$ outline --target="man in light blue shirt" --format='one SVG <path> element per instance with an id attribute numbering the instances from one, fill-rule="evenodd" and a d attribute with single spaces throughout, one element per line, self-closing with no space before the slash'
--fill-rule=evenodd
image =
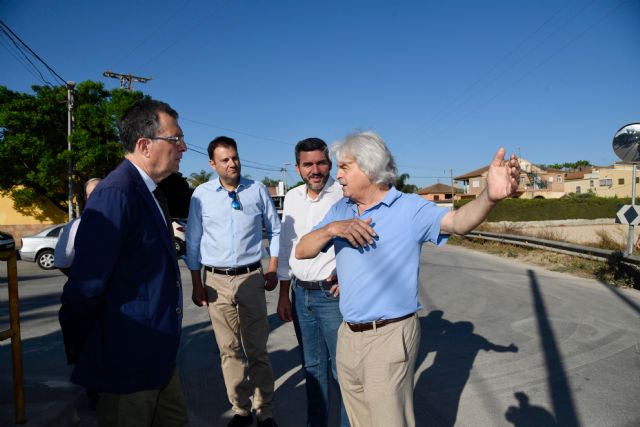
<path id="1" fill-rule="evenodd" d="M 236 142 L 229 137 L 218 137 L 209 144 L 208 151 L 211 166 L 219 177 L 197 187 L 192 196 L 186 233 L 186 264 L 191 271 L 193 286 L 192 301 L 199 306 L 207 305 L 213 328 L 220 351 L 222 369 L 228 396 L 234 416 L 228 426 L 246 426 L 252 424 L 252 396 L 259 427 L 275 426 L 272 416 L 272 401 L 274 389 L 274 379 L 267 351 L 267 342 L 269 329 L 264 291 L 276 288 L 280 225 L 275 207 L 264 184 L 240 177 L 241 168 Z M 269 242 L 270 261 L 267 273 L 263 274 L 261 265 L 263 225 Z M 201 267 L 205 268 L 203 281 Z M 248 372 L 244 369 L 246 357 Z"/>
<path id="2" fill-rule="evenodd" d="M 420 307 L 418 300 L 418 280 L 421 245 L 428 241 L 438 245 L 444 244 L 449 234 L 466 234 L 482 222 L 497 202 L 509 196 L 517 189 L 520 167 L 514 155 L 504 164 L 504 149 L 498 150 L 489 168 L 486 189 L 478 198 L 455 211 L 442 209 L 416 195 L 399 192 L 393 186 L 397 172 L 394 159 L 382 139 L 372 131 L 349 136 L 334 146 L 338 164 L 337 178 L 342 186 L 345 198 L 334 205 L 323 220 L 298 242 L 295 254 L 298 259 L 312 258 L 330 245 L 334 246 L 341 292 L 340 307 L 344 322 L 339 329 L 336 355 L 339 384 L 350 423 L 354 426 L 414 426 L 413 397 L 414 367 L 420 340 L 420 331 L 416 313 Z"/>

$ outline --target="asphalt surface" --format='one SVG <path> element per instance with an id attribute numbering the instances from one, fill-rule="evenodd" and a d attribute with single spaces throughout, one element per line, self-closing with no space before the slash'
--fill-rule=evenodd
<path id="1" fill-rule="evenodd" d="M 433 248 L 424 247 L 421 267 L 422 339 L 416 374 L 415 410 L 417 426 L 640 426 L 640 343 L 640 295 L 637 291 L 614 289 L 593 280 L 587 280 L 456 247 Z M 70 368 L 66 365 L 57 318 L 60 293 L 65 280 L 61 272 L 40 270 L 32 263 L 19 261 L 21 326 L 28 426 L 96 426 L 95 415 L 87 408 L 83 390 L 68 382 Z M 178 363 L 192 426 L 225 426 L 230 415 L 219 363 L 219 355 L 206 311 L 190 303 L 190 274 L 181 262 L 185 291 L 184 329 Z M 276 379 L 275 416 L 281 427 L 303 426 L 306 402 L 298 349 L 292 325 L 282 323 L 275 314 L 277 290 L 267 294 L 270 328 L 269 350 Z M 0 343 L 0 426 L 13 426 L 13 408 L 9 341 Z M 8 327 L 6 264 L 0 264 L 0 330 Z"/>

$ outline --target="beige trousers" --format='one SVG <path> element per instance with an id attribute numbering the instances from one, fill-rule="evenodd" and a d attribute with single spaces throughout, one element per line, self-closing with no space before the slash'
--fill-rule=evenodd
<path id="1" fill-rule="evenodd" d="M 339 329 L 336 356 L 338 379 L 346 411 L 352 427 L 415 427 L 413 403 L 413 394 L 415 365 L 420 339 L 420 330 L 417 315 L 407 319 L 365 332 L 352 332 L 344 321 Z"/>
<path id="2" fill-rule="evenodd" d="M 253 396 L 253 404 L 257 417 L 261 420 L 272 417 L 272 401 L 274 390 L 274 379 L 271 365 L 267 351 L 268 327 L 263 271 L 259 269 L 250 273 L 234 276 L 216 274 L 207 271 L 205 275 L 205 290 L 208 303 L 208 309 L 216 339 L 220 352 L 222 370 L 228 397 L 234 413 L 241 415 L 248 415 L 252 408 L 250 397 Z"/>
<path id="3" fill-rule="evenodd" d="M 174 370 L 167 385 L 159 390 L 148 390 L 127 394 L 100 393 L 97 409 L 98 426 L 105 427 L 184 427 L 188 425 L 186 404 L 182 392 L 177 369 Z"/>

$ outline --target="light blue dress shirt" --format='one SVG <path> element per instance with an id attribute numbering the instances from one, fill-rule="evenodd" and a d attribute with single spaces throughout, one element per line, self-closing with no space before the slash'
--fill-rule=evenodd
<path id="1" fill-rule="evenodd" d="M 272 256 L 278 256 L 279 246 L 280 222 L 275 207 L 266 187 L 261 183 L 241 177 L 237 192 L 242 209 L 236 210 L 231 207 L 232 199 L 217 178 L 197 187 L 192 195 L 186 232 L 186 264 L 190 270 L 199 270 L 202 265 L 216 267 L 236 267 L 252 264 L 262 259 L 262 226 L 266 228 L 266 236 L 269 241 L 269 251 Z"/>
<path id="2" fill-rule="evenodd" d="M 356 204 L 345 198 L 336 203 L 314 230 L 338 220 L 372 218 L 372 225 L 378 236 L 373 245 L 364 249 L 352 247 L 346 239 L 334 238 L 331 242 L 335 248 L 338 278 L 340 285 L 340 310 L 345 321 L 356 323 L 395 318 L 416 312 L 420 307 L 418 299 L 418 280 L 420 252 L 423 243 L 429 241 L 437 245 L 443 245 L 448 239 L 447 235 L 440 234 L 440 221 L 449 209 L 439 207 L 417 195 L 401 193 L 392 186 L 384 199 L 376 205 L 368 209 L 359 216 Z"/>

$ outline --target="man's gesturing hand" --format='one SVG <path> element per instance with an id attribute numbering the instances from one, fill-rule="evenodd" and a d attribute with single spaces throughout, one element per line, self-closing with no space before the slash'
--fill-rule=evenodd
<path id="1" fill-rule="evenodd" d="M 504 148 L 500 148 L 494 157 L 490 165 L 487 175 L 487 193 L 491 202 L 497 202 L 513 194 L 518 188 L 520 169 L 519 163 L 515 155 L 511 155 L 508 161 L 504 162 L 504 158 L 505 152 Z"/>
<path id="2" fill-rule="evenodd" d="M 334 236 L 346 239 L 354 247 L 365 247 L 372 244 L 377 236 L 377 234 L 371 226 L 372 218 L 367 218 L 363 220 L 356 218 L 355 219 L 338 221 L 331 223 L 328 227 L 329 232 Z"/>

